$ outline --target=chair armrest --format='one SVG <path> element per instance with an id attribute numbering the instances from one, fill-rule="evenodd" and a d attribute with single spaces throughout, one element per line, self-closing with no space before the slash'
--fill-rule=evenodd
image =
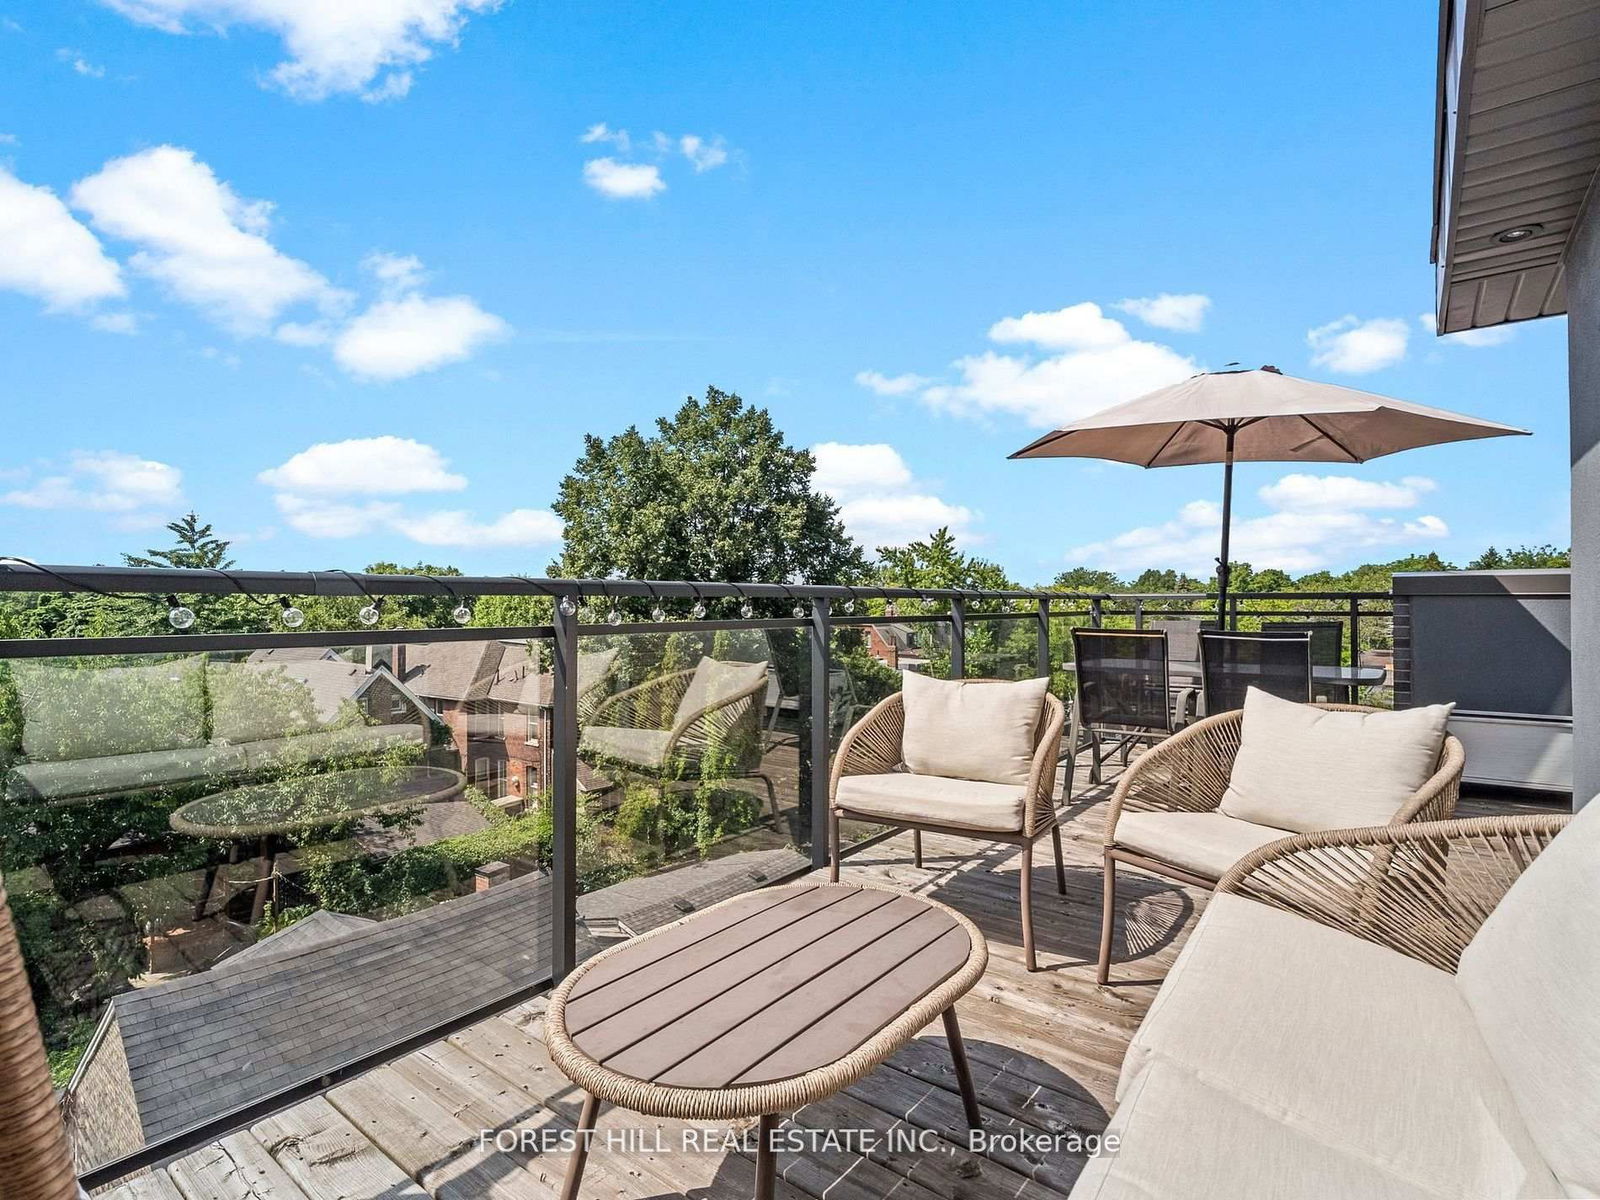
<path id="1" fill-rule="evenodd" d="M 839 781 L 844 775 L 885 774 L 894 770 L 902 761 L 902 740 L 904 728 L 903 698 L 897 691 L 880 701 L 846 732 L 834 757 L 829 790 L 830 805 L 835 798 Z"/>
<path id="2" fill-rule="evenodd" d="M 1106 819 L 1103 841 L 1110 846 L 1121 811 L 1208 812 L 1217 808 L 1227 787 L 1242 733 L 1242 711 L 1235 710 L 1203 718 L 1144 752 L 1123 772 L 1111 800 Z"/>
<path id="3" fill-rule="evenodd" d="M 1036 744 L 1025 801 L 1023 832 L 1030 835 L 1054 823 L 1056 770 L 1059 762 L 1061 737 L 1065 721 L 1065 709 L 1060 699 L 1048 691 L 1045 696 L 1039 739 Z"/>
<path id="4" fill-rule="evenodd" d="M 672 729 L 665 751 L 665 760 L 698 770 L 704 761 L 719 754 L 724 756 L 718 768 L 736 772 L 752 766 L 760 759 L 760 725 L 757 697 L 766 693 L 767 681 L 764 676 L 759 682 L 702 708 L 677 723 Z"/>
<path id="5" fill-rule="evenodd" d="M 667 728 L 695 672 L 690 669 L 658 676 L 605 698 L 594 707 L 589 723 L 619 728 L 652 729 Z"/>
<path id="6" fill-rule="evenodd" d="M 1219 882 L 1215 891 L 1243 896 L 1371 941 L 1452 973 L 1463 950 L 1518 876 L 1572 818 L 1567 814 L 1484 817 L 1299 834 L 1261 847 L 1236 863 Z"/>

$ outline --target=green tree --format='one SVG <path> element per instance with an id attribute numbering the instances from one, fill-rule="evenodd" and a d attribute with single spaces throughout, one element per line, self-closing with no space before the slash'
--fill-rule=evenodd
<path id="1" fill-rule="evenodd" d="M 225 570 L 233 568 L 236 564 L 229 554 L 231 543 L 214 535 L 212 524 L 200 522 L 195 511 L 190 512 L 165 526 L 177 539 L 176 545 L 165 549 L 149 549 L 142 555 L 124 554 L 123 558 L 126 565 L 135 567 Z"/>
<path id="2" fill-rule="evenodd" d="M 1492 546 L 1466 567 L 1470 570 L 1534 569 L 1571 567 L 1571 548 L 1564 550 L 1550 544 L 1509 548 L 1503 553 Z"/>
<path id="3" fill-rule="evenodd" d="M 1092 593 L 1114 592 L 1124 590 L 1124 585 L 1115 572 L 1081 566 L 1068 569 L 1058 574 L 1052 582 L 1051 587 L 1062 590 Z"/>
<path id="4" fill-rule="evenodd" d="M 561 483 L 554 510 L 565 522 L 565 549 L 549 569 L 556 576 L 717 581 L 855 582 L 867 576 L 863 550 L 845 533 L 835 502 L 812 488 L 815 461 L 809 452 L 790 446 L 765 410 L 747 404 L 736 395 L 709 387 L 704 400 L 689 398 L 673 416 L 658 420 L 653 436 L 632 427 L 608 439 L 587 435 L 583 455 Z M 622 605 L 639 616 L 649 610 L 650 602 L 644 599 Z M 769 603 L 761 606 L 771 615 L 787 614 L 787 605 Z M 719 615 L 732 615 L 735 605 L 723 603 Z"/>

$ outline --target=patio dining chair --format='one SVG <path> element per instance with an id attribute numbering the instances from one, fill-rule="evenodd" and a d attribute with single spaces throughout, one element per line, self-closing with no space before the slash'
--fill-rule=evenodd
<path id="1" fill-rule="evenodd" d="M 1052 839 L 1059 894 L 1066 893 L 1060 829 L 1053 797 L 1064 713 L 1063 705 L 1048 690 L 1049 678 L 1016 682 L 974 679 L 949 681 L 907 673 L 902 690 L 878 702 L 844 736 L 835 755 L 830 783 L 828 821 L 830 880 L 840 878 L 841 820 L 846 819 L 912 830 L 915 865 L 922 867 L 922 831 L 1020 845 L 1020 908 L 1026 969 L 1037 970 L 1031 903 L 1033 845 L 1048 833 Z"/>
<path id="2" fill-rule="evenodd" d="M 1104 741 L 1123 752 L 1125 762 L 1134 742 L 1156 742 L 1172 735 L 1187 719 L 1192 689 L 1172 690 L 1169 672 L 1169 644 L 1166 630 L 1111 630 L 1073 629 L 1076 687 L 1067 736 L 1068 762 L 1064 799 L 1072 800 L 1077 755 L 1086 747 L 1091 752 L 1090 783 L 1100 783 Z"/>
<path id="3" fill-rule="evenodd" d="M 763 768 L 762 702 L 768 685 L 768 662 L 723 661 L 703 656 L 695 668 L 665 674 L 605 698 L 595 709 L 591 723 L 581 728 L 578 753 L 587 761 L 656 780 L 663 790 L 675 783 L 708 779 L 756 778 L 765 785 L 774 830 L 782 828 L 774 782 Z"/>
<path id="4" fill-rule="evenodd" d="M 1311 701 L 1311 635 L 1307 633 L 1242 633 L 1202 630 L 1200 635 L 1203 713 L 1208 716 L 1242 708 L 1249 688 L 1255 688 L 1280 698 L 1303 703 Z"/>
<path id="5" fill-rule="evenodd" d="M 1394 711 L 1347 705 L 1291 703 L 1252 688 L 1243 708 L 1208 715 L 1139 757 L 1122 776 L 1110 802 L 1105 824 L 1102 928 L 1097 977 L 1102 985 L 1109 977 L 1118 863 L 1131 865 L 1208 891 L 1241 858 L 1265 845 L 1300 833 L 1448 819 L 1455 811 L 1465 757 L 1462 742 L 1445 732 L 1451 704 Z"/>

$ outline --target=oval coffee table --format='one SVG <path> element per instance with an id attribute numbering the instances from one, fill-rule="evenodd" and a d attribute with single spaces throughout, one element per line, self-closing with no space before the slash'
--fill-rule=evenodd
<path id="1" fill-rule="evenodd" d="M 654 1117 L 707 1120 L 760 1118 L 755 1200 L 771 1200 L 776 1185 L 772 1139 L 780 1115 L 835 1093 L 861 1078 L 942 1015 L 969 1124 L 978 1128 L 979 1111 L 953 1005 L 981 976 L 987 963 L 987 943 L 971 921 L 944 905 L 901 892 L 843 884 L 803 883 L 764 889 L 729 900 L 608 950 L 576 969 L 553 993 L 546 1020 L 546 1039 L 553 1061 L 586 1095 L 562 1196 L 575 1200 L 601 1101 Z"/>

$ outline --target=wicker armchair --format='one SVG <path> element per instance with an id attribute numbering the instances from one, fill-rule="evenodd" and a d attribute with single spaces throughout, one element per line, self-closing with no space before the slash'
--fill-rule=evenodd
<path id="1" fill-rule="evenodd" d="M 766 663 L 724 663 L 707 658 L 698 667 L 664 674 L 601 700 L 595 707 L 589 723 L 582 728 L 579 752 L 588 761 L 656 779 L 662 784 L 705 778 L 759 778 L 765 786 L 774 829 L 781 825 L 775 785 L 762 768 L 761 702 L 767 687 Z M 691 691 L 698 679 L 706 676 L 707 667 L 725 674 L 711 679 L 697 692 Z"/>
<path id="2" fill-rule="evenodd" d="M 1464 949 L 1519 875 L 1572 819 L 1568 813 L 1467 818 L 1300 834 L 1265 846 L 1242 859 L 1217 882 L 1216 891 L 1242 896 L 1346 932 L 1453 974 Z"/>
<path id="3" fill-rule="evenodd" d="M 892 813 L 852 805 L 840 797 L 840 782 L 852 776 L 897 776 L 903 774 L 904 707 L 901 694 L 895 693 L 876 704 L 844 735 L 834 759 L 830 782 L 828 824 L 830 879 L 838 881 L 840 866 L 840 823 L 843 818 L 912 830 L 915 865 L 922 867 L 921 833 L 925 831 L 1021 845 L 1020 904 L 1024 954 L 1028 971 L 1037 970 L 1031 907 L 1033 844 L 1048 833 L 1052 837 L 1058 892 L 1065 895 L 1065 877 L 1060 832 L 1054 799 L 1056 769 L 1065 714 L 1060 700 L 1046 692 L 1035 734 L 1033 760 L 1023 795 L 1020 819 L 1000 823 L 984 820 L 974 813 L 963 819 L 950 819 L 949 809 L 960 810 L 960 799 L 940 803 L 930 797 L 938 790 L 998 786 L 927 777 L 930 799 L 924 814 L 906 811 Z M 971 682 L 1000 682 L 992 680 L 967 680 Z"/>
<path id="4" fill-rule="evenodd" d="M 1108 981 L 1114 920 L 1116 866 L 1120 861 L 1210 891 L 1234 864 L 1262 847 L 1295 835 L 1289 830 L 1275 830 L 1224 817 L 1217 812 L 1228 786 L 1243 727 L 1242 709 L 1207 716 L 1144 754 L 1123 774 L 1109 804 L 1103 837 L 1104 851 L 1103 913 L 1097 977 L 1102 985 Z M 1207 832 L 1215 839 L 1204 848 L 1214 861 L 1173 862 L 1171 856 L 1128 844 L 1117 836 L 1120 821 L 1127 813 L 1217 814 L 1218 822 Z M 1457 737 L 1445 736 L 1434 773 L 1393 816 L 1390 827 L 1445 820 L 1455 812 L 1466 753 Z M 1370 707 L 1338 704 L 1315 705 L 1333 711 L 1374 712 Z"/>

